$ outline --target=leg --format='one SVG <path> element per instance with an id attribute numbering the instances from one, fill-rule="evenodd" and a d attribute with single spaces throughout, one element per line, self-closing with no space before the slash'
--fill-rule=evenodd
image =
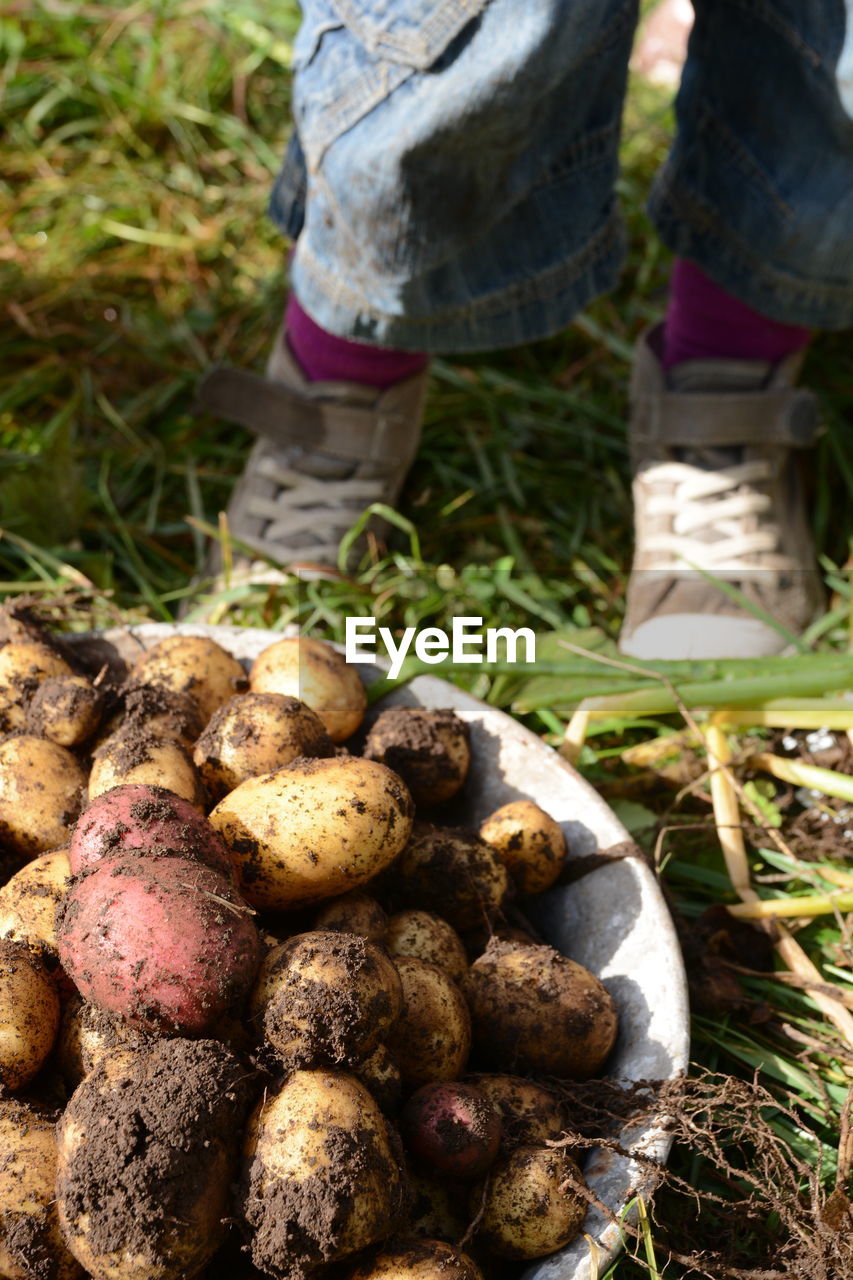
<path id="1" fill-rule="evenodd" d="M 337 1 L 307 0 L 295 52 L 295 129 L 272 201 L 272 215 L 297 244 L 291 267 L 297 329 L 273 354 L 268 376 L 287 389 L 277 412 L 269 386 L 244 375 L 215 375 L 210 407 L 264 432 L 272 414 L 277 441 L 261 440 L 228 512 L 234 534 L 275 560 L 332 560 L 340 537 L 370 500 L 394 503 L 416 445 L 423 393 L 422 358 L 401 372 L 399 353 L 378 350 L 372 359 L 364 344 L 412 352 L 477 350 L 523 342 L 558 330 L 592 297 L 612 285 L 622 261 L 622 233 L 613 192 L 627 64 L 636 17 L 636 0 L 468 0 Z M 359 386 L 344 384 L 342 372 L 331 383 L 307 382 L 304 373 L 331 371 L 321 334 L 361 344 L 335 346 L 332 360 L 347 360 Z M 376 417 L 376 432 L 362 431 L 354 456 L 349 408 Z M 315 402 L 312 449 L 294 421 L 305 399 Z M 377 395 L 390 376 L 410 377 Z"/>
<path id="2" fill-rule="evenodd" d="M 675 147 L 652 195 L 651 210 L 662 236 L 688 263 L 678 266 L 667 328 L 642 346 L 635 371 L 633 448 L 636 472 L 637 547 L 622 645 L 637 656 L 736 656 L 774 652 L 785 645 L 784 635 L 742 610 L 697 570 L 725 579 L 791 632 L 803 630 L 820 606 L 820 590 L 798 476 L 800 454 L 815 437 L 815 406 L 808 393 L 792 389 L 809 326 L 843 328 L 853 320 L 853 125 L 837 74 L 845 37 L 843 10 L 815 3 L 792 6 L 784 0 L 724 0 L 723 4 L 699 3 L 677 106 L 679 126 Z"/>

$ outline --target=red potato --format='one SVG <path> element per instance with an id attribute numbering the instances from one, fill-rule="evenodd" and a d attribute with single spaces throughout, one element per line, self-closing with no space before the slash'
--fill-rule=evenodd
<path id="1" fill-rule="evenodd" d="M 147 1031 L 202 1034 L 249 989 L 260 960 L 261 946 L 251 912 L 230 883 L 213 870 L 181 858 L 109 858 L 76 879 L 67 895 L 58 927 L 59 960 L 85 999 Z"/>
<path id="2" fill-rule="evenodd" d="M 404 1142 L 413 1156 L 433 1171 L 453 1179 L 468 1181 L 482 1176 L 496 1159 L 499 1150 L 502 1126 L 499 1112 L 475 1086 L 457 1082 L 435 1082 L 418 1089 L 408 1100 L 401 1113 L 400 1126 Z"/>
<path id="3" fill-rule="evenodd" d="M 95 798 L 78 820 L 70 842 L 69 859 L 72 873 L 77 874 L 106 857 L 141 855 L 159 857 L 179 857 L 206 865 L 230 879 L 233 875 L 231 858 L 221 837 L 190 802 L 165 788 L 141 784 L 126 784 L 112 789 Z"/>

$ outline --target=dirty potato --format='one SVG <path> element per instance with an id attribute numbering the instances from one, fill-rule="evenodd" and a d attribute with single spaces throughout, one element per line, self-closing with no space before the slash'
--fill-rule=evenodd
<path id="1" fill-rule="evenodd" d="M 6 1280 L 75 1280 L 83 1275 L 82 1269 L 67 1247 L 61 1234 L 55 1200 L 55 1184 L 57 1160 L 56 1126 L 52 1117 L 31 1104 L 15 1099 L 0 1100 L 0 1274 Z"/>
<path id="2" fill-rule="evenodd" d="M 5 939 L 0 941 L 0 1083 L 13 1093 L 34 1079 L 54 1045 L 59 1025 L 60 1005 L 55 981 L 42 962 L 25 944 Z"/>
<path id="3" fill-rule="evenodd" d="M 399 957 L 396 962 L 402 985 L 404 1005 L 402 1013 L 386 1038 L 386 1044 L 400 1070 L 404 1085 L 411 1090 L 434 1081 L 458 1079 L 464 1069 L 471 1046 L 471 1026 L 467 1005 L 459 989 L 446 973 L 436 966 L 412 957 Z"/>
<path id="4" fill-rule="evenodd" d="M 615 1002 L 601 982 L 586 969 L 549 946 L 492 940 L 484 953 L 471 965 L 464 985 L 472 1017 L 474 1039 L 479 1059 L 500 1071 L 508 1068 L 537 1075 L 585 1080 L 599 1073 L 614 1045 L 619 1025 Z"/>
<path id="5" fill-rule="evenodd" d="M 216 801 L 248 778 L 271 772 L 288 764 L 298 757 L 332 757 L 336 749 L 318 716 L 298 699 L 279 694 L 257 692 L 236 695 L 216 711 L 194 747 L 193 758 L 211 798 Z"/>
<path id="6" fill-rule="evenodd" d="M 263 651 L 255 661 L 250 672 L 250 685 L 253 692 L 273 692 L 298 698 L 317 714 L 334 742 L 342 742 L 357 730 L 364 716 L 367 703 L 365 688 L 357 670 L 346 663 L 342 655 L 329 645 L 319 640 L 301 636 L 278 640 Z"/>
<path id="7" fill-rule="evenodd" d="M 480 836 L 495 849 L 522 894 L 535 894 L 550 888 L 556 881 L 564 864 L 567 848 L 565 837 L 559 824 L 530 799 L 509 802 L 489 816 L 480 828 Z"/>
<path id="8" fill-rule="evenodd" d="M 208 637 L 179 634 L 167 637 L 153 646 L 133 666 L 130 677 L 133 682 L 162 686 L 191 696 L 197 704 L 205 721 L 209 720 L 215 711 L 234 695 L 246 689 L 248 682 L 242 665 L 221 646 Z"/>
<path id="9" fill-rule="evenodd" d="M 71 875 L 69 859 L 66 850 L 57 850 L 35 858 L 14 875 L 0 890 L 0 937 L 26 943 L 35 950 L 43 950 L 50 956 L 57 956 L 56 926 L 58 909 L 67 890 Z"/>
<path id="10" fill-rule="evenodd" d="M 254 1263 L 268 1275 L 285 1280 L 300 1280 L 319 1265 L 336 1261 L 387 1237 L 393 1229 L 403 1203 L 403 1180 L 393 1133 L 368 1091 L 349 1073 L 321 1070 L 295 1070 L 277 1090 L 270 1090 L 250 1121 L 247 1133 L 244 1173 L 239 1206 L 252 1231 L 251 1250 Z"/>
<path id="11" fill-rule="evenodd" d="M 408 838 L 413 818 L 412 801 L 403 783 L 385 766 L 353 757 L 329 759 L 300 760 L 273 773 L 246 780 L 218 804 L 208 819 L 230 846 L 244 898 L 257 910 L 286 910 L 330 898 L 364 885 L 395 859 Z"/>
<path id="12" fill-rule="evenodd" d="M 86 776 L 76 758 L 67 749 L 45 739 L 22 733 L 0 742 L 0 841 L 18 853 L 31 857 L 67 845 L 73 824 L 78 816 L 86 790 Z"/>

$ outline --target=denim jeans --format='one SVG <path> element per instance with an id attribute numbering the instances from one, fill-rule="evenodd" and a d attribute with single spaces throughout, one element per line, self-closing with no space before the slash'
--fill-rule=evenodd
<path id="1" fill-rule="evenodd" d="M 295 45 L 294 132 L 271 201 L 272 217 L 298 243 L 290 271 L 297 298 L 319 324 L 338 335 L 401 349 L 465 351 L 517 344 L 556 332 L 592 298 L 613 286 L 623 260 L 624 236 L 615 193 L 622 108 L 637 13 L 636 0 L 303 0 L 303 22 Z M 820 328 L 843 328 L 853 323 L 853 0 L 728 0 L 695 0 L 696 20 L 676 105 L 675 143 L 650 195 L 649 213 L 664 242 L 745 303 L 777 320 Z"/>

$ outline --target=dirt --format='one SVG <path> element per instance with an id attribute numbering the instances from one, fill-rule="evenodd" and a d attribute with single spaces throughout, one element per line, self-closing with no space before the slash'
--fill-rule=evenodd
<path id="1" fill-rule="evenodd" d="M 410 908 L 431 911 L 443 917 L 460 933 L 490 925 L 504 905 L 509 891 L 507 872 L 493 850 L 474 830 L 440 827 L 420 822 L 415 827 L 410 841 L 397 860 L 378 883 L 394 909 Z"/>
<path id="2" fill-rule="evenodd" d="M 192 1245 L 194 1256 L 211 1257 L 218 1245 L 218 1219 L 226 1214 L 229 1184 L 236 1172 L 237 1142 L 251 1098 L 252 1075 L 236 1056 L 217 1042 L 171 1039 L 125 1057 L 118 1076 L 108 1060 L 92 1072 L 74 1094 L 63 1121 L 85 1135 L 60 1165 L 56 1191 L 67 1220 L 74 1225 L 87 1215 L 89 1244 L 98 1255 L 124 1250 L 144 1256 L 155 1266 L 176 1257 L 176 1249 Z M 220 1208 L 213 1216 L 217 1232 L 195 1231 L 200 1238 L 174 1242 L 175 1223 L 186 1224 L 192 1208 L 205 1196 Z"/>
<path id="3" fill-rule="evenodd" d="M 367 1125 L 346 1129 L 331 1123 L 317 1127 L 317 1171 L 298 1178 L 271 1176 L 258 1154 L 245 1173 L 240 1192 L 240 1207 L 253 1232 L 251 1247 L 253 1261 L 263 1272 L 283 1280 L 302 1280 L 321 1266 L 349 1253 L 355 1244 L 363 1246 L 388 1237 L 403 1210 L 405 1197 L 396 1156 L 389 1156 L 379 1135 Z M 365 1187 L 379 1185 L 386 1192 L 368 1208 L 362 1200 L 362 1213 L 354 1220 L 353 1209 Z M 274 1134 L 275 1142 L 287 1142 L 288 1130 Z M 383 1135 L 395 1146 L 390 1130 Z M 266 1142 L 274 1140 L 268 1132 Z"/>
<path id="4" fill-rule="evenodd" d="M 382 711 L 368 735 L 363 752 L 365 758 L 385 764 L 402 778 L 409 788 L 417 806 L 428 807 L 446 802 L 457 792 L 464 782 L 467 772 L 448 749 L 447 738 L 462 740 L 467 758 L 470 735 L 469 726 L 450 709 L 431 710 L 401 706 Z"/>
<path id="5" fill-rule="evenodd" d="M 361 936 L 321 930 L 297 937 L 284 944 L 274 969 L 278 980 L 264 1012 L 264 1033 L 286 1068 L 344 1065 L 353 1066 L 371 1052 L 400 1011 L 401 996 L 395 971 L 383 953 Z"/>

